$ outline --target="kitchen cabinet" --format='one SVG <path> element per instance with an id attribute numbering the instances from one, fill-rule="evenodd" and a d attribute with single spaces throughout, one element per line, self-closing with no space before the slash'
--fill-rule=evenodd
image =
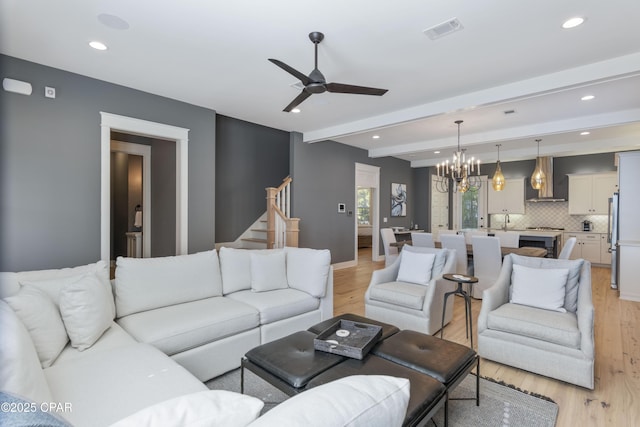
<path id="1" fill-rule="evenodd" d="M 525 197 L 524 181 L 523 177 L 518 179 L 506 179 L 504 189 L 501 191 L 495 191 L 492 186 L 488 185 L 488 213 L 491 214 L 525 214 L 525 205 L 524 201 Z"/>
<path id="2" fill-rule="evenodd" d="M 616 191 L 617 183 L 617 173 L 602 173 L 604 174 L 582 175 L 569 175 L 568 206 L 568 212 L 570 215 L 601 214 L 606 215 L 608 212 L 608 198 Z"/>
<path id="3" fill-rule="evenodd" d="M 571 233 L 565 232 L 563 240 L 566 242 L 570 237 L 576 237 L 576 243 L 570 255 L 570 259 L 584 259 L 596 264 L 607 263 L 602 261 L 601 250 L 602 233 Z M 605 236 L 605 243 L 606 241 L 606 234 Z M 609 257 L 609 264 L 611 261 Z"/>

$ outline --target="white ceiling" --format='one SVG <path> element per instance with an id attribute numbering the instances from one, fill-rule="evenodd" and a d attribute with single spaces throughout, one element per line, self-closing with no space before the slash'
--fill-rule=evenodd
<path id="1" fill-rule="evenodd" d="M 0 52 L 5 54 L 216 110 L 217 113 L 284 130 L 302 132 L 307 143 L 329 139 L 369 150 L 371 157 L 392 156 L 408 160 L 416 167 L 433 165 L 451 155 L 458 141 L 455 120 L 462 119 L 461 145 L 484 162 L 496 161 L 496 143 L 501 143 L 501 161 L 535 158 L 537 138 L 541 138 L 540 154 L 562 156 L 640 148 L 640 1 L 636 0 L 405 0 L 392 2 L 388 0 L 236 0 L 232 1 L 88 0 L 0 0 Z M 319 46 L 319 68 L 329 81 L 390 89 L 383 97 L 340 94 L 315 94 L 301 104 L 299 115 L 281 111 L 297 94 L 296 79 L 266 60 L 275 57 L 306 74 L 313 69 L 313 45 L 307 37 L 310 31 L 323 31 L 325 39 Z M 433 41 L 423 30 L 456 17 L 465 28 Z M 128 23 L 129 29 L 117 29 L 99 22 L 99 14 L 115 15 Z M 568 31 L 560 27 L 563 21 L 575 15 L 587 18 L 584 24 Z M 90 40 L 100 40 L 110 48 L 100 53 L 87 45 Z M 596 95 L 592 101 L 579 101 L 584 94 Z M 586 129 L 591 135 L 578 135 Z"/>

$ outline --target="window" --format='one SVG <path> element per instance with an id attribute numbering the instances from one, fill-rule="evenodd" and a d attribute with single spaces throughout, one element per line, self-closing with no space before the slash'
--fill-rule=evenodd
<path id="1" fill-rule="evenodd" d="M 371 224 L 371 218 L 370 214 L 371 204 L 371 188 L 358 188 L 357 193 L 357 214 L 358 224 L 368 225 Z"/>
<path id="2" fill-rule="evenodd" d="M 454 229 L 473 229 L 485 227 L 487 215 L 487 206 L 486 202 L 487 194 L 487 186 L 488 184 L 486 175 L 481 177 L 482 185 L 479 189 L 470 189 L 464 193 L 454 193 Z"/>

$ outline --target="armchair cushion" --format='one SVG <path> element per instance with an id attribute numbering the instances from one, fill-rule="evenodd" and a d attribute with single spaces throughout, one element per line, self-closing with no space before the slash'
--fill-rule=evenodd
<path id="1" fill-rule="evenodd" d="M 549 269 L 531 268 L 520 265 L 514 264 L 512 274 L 512 294 L 509 302 L 544 309 L 562 312 L 567 312 L 563 306 L 565 301 L 565 291 L 569 269 Z"/>
<path id="2" fill-rule="evenodd" d="M 489 313 L 487 322 L 490 329 L 528 337 L 572 348 L 580 349 L 581 335 L 577 322 L 577 316 L 573 313 L 566 312 L 562 313 L 516 304 L 508 303 Z"/>
<path id="3" fill-rule="evenodd" d="M 398 281 L 390 282 L 372 285 L 370 289 L 370 299 L 376 300 L 417 310 L 422 310 L 425 298 L 427 291 L 427 286 Z"/>
<path id="4" fill-rule="evenodd" d="M 564 308 L 570 312 L 575 313 L 577 309 L 578 289 L 579 281 L 584 260 L 583 259 L 573 260 L 565 260 L 530 257 L 521 256 L 513 254 L 509 254 L 512 260 L 514 265 L 520 265 L 528 267 L 541 269 L 548 268 L 556 269 L 557 268 L 565 268 L 569 269 L 565 291 L 565 295 Z"/>
<path id="5" fill-rule="evenodd" d="M 427 285 L 431 279 L 433 266 L 435 258 L 435 254 L 406 251 L 401 256 L 399 271 L 397 281 L 412 283 L 423 285 Z"/>

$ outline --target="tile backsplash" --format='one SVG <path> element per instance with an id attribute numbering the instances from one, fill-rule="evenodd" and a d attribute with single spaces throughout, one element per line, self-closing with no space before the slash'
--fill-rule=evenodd
<path id="1" fill-rule="evenodd" d="M 525 214 L 511 214 L 510 219 L 509 228 L 522 229 L 529 227 L 546 227 L 563 228 L 567 231 L 582 231 L 582 223 L 585 219 L 593 222 L 593 232 L 606 233 L 608 217 L 607 215 L 568 215 L 568 202 L 525 202 Z M 500 214 L 492 214 L 490 218 L 491 227 L 498 228 L 502 226 L 504 222 L 504 215 Z"/>

